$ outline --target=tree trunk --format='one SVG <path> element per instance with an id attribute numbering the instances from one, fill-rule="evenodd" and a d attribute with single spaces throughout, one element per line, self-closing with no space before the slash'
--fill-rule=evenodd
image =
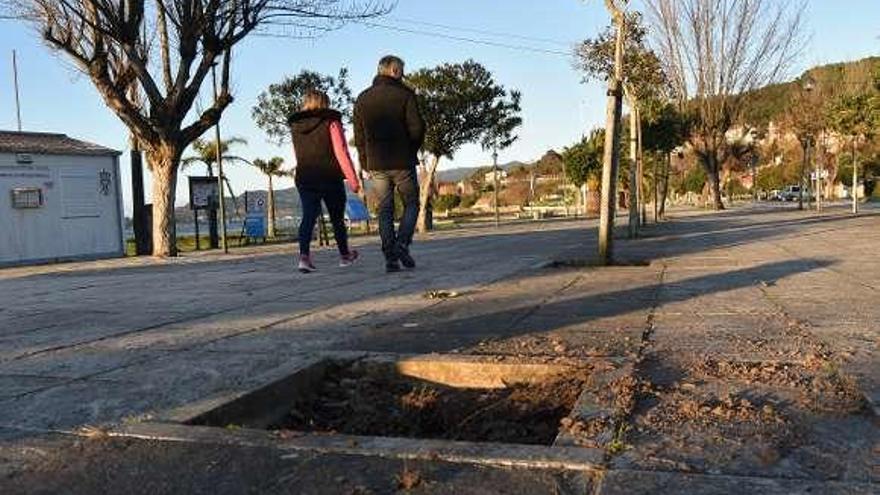
<path id="1" fill-rule="evenodd" d="M 176 147 L 169 145 L 160 145 L 147 152 L 147 158 L 151 166 L 153 177 L 152 183 L 153 245 L 153 255 L 157 257 L 172 257 L 177 255 L 176 236 L 175 206 L 177 174 L 181 152 Z"/>
<path id="2" fill-rule="evenodd" d="M 598 255 L 600 263 L 607 265 L 613 264 L 613 240 L 616 211 L 616 199 L 619 165 L 620 125 L 622 109 L 622 97 L 623 65 L 625 41 L 625 17 L 610 0 L 606 0 L 606 6 L 612 14 L 617 25 L 615 45 L 615 75 L 609 82 L 606 107 L 606 130 L 601 189 L 600 217 L 598 231 Z"/>
<path id="3" fill-rule="evenodd" d="M 707 145 L 702 161 L 707 177 L 707 183 L 714 210 L 719 211 L 725 209 L 722 196 L 721 179 L 719 169 L 718 149 L 713 145 Z"/>
<path id="4" fill-rule="evenodd" d="M 417 224 L 417 232 L 424 233 L 428 232 L 427 212 L 431 198 L 433 182 L 440 159 L 441 158 L 435 156 L 423 177 L 420 189 L 420 206 Z"/>
<path id="5" fill-rule="evenodd" d="M 716 169 L 707 171 L 707 179 L 709 187 L 709 191 L 713 205 L 713 209 L 717 211 L 724 210 L 725 208 L 723 203 L 721 186 L 720 185 L 720 175 Z"/>
<path id="6" fill-rule="evenodd" d="M 272 175 L 269 175 L 268 200 L 268 237 L 274 239 L 276 236 L 276 222 L 275 199 Z"/>
<path id="7" fill-rule="evenodd" d="M 598 252 L 600 263 L 610 265 L 613 261 L 613 240 L 616 211 L 618 175 L 619 168 L 620 124 L 622 109 L 622 93 L 620 80 L 612 79 L 609 87 L 606 114 L 606 133 L 601 184 L 601 190 L 599 232 L 599 245 Z"/>

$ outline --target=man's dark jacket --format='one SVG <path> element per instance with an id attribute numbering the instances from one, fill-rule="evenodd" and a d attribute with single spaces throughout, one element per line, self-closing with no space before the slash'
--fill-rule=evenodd
<path id="1" fill-rule="evenodd" d="M 418 152 L 423 143 L 425 135 L 425 124 L 419 109 L 415 93 L 400 81 L 394 78 L 383 76 L 376 76 L 372 86 L 359 95 L 355 105 L 354 115 L 355 141 L 362 167 L 367 170 L 375 171 L 392 170 L 411 170 L 418 164 Z"/>

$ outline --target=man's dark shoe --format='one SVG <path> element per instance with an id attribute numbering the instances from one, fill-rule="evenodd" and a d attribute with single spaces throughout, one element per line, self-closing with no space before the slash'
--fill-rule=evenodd
<path id="1" fill-rule="evenodd" d="M 401 268 L 399 262 L 395 260 L 396 261 L 386 261 L 386 272 L 389 273 L 393 273 L 401 271 Z"/>
<path id="2" fill-rule="evenodd" d="M 398 258 L 404 267 L 408 269 L 413 269 L 416 267 L 416 263 L 406 248 L 398 248 L 396 253 Z"/>

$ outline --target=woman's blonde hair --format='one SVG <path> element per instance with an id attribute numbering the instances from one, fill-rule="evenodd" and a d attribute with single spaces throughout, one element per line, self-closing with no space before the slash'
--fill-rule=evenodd
<path id="1" fill-rule="evenodd" d="M 325 92 L 318 90 L 313 89 L 306 91 L 303 100 L 302 109 L 303 111 L 323 109 L 329 108 L 330 104 L 329 96 Z"/>

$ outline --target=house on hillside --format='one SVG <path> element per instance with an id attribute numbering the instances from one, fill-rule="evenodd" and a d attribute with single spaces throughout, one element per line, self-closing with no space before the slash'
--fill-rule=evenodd
<path id="1" fill-rule="evenodd" d="M 494 171 L 491 170 L 485 174 L 483 179 L 485 184 L 493 184 L 495 180 L 495 174 L 497 174 L 497 180 L 503 184 L 507 180 L 508 176 L 508 171 L 500 168 L 498 170 Z"/>
<path id="2" fill-rule="evenodd" d="M 119 152 L 102 146 L 74 139 L 62 134 L 0 131 L 0 266 L 83 259 L 124 256 L 122 199 L 119 172 Z"/>

